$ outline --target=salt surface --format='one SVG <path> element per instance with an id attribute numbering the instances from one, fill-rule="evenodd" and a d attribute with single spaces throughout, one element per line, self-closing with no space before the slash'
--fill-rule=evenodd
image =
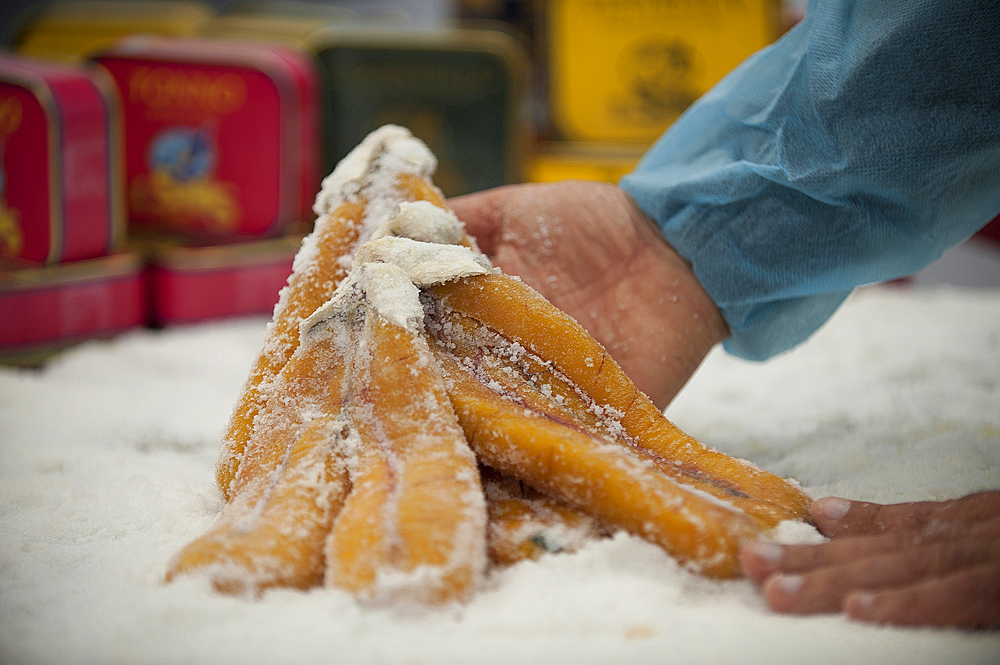
<path id="1" fill-rule="evenodd" d="M 839 616 L 789 617 L 770 614 L 749 582 L 711 582 L 684 571 L 652 544 L 624 535 L 589 545 L 576 554 L 551 555 L 495 573 L 467 607 L 412 615 L 362 607 L 340 590 L 271 591 L 258 601 L 222 596 L 195 579 L 162 585 L 166 563 L 182 546 L 208 529 L 222 503 L 212 480 L 218 438 L 263 339 L 265 320 L 255 319 L 157 332 L 139 331 L 112 342 L 85 344 L 40 372 L 0 370 L 0 662 L 480 663 L 726 663 L 994 663 L 1000 661 L 1000 634 L 884 628 L 852 623 Z M 863 290 L 808 344 L 767 364 L 749 364 L 715 351 L 667 412 L 670 418 L 708 444 L 800 481 L 816 497 L 831 494 L 880 501 L 946 498 L 1000 484 L 1000 292 Z M 782 530 L 781 539 L 809 539 L 814 532 Z"/>

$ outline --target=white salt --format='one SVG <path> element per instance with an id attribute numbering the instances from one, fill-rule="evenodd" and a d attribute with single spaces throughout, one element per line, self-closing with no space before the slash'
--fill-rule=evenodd
<path id="1" fill-rule="evenodd" d="M 791 617 L 772 614 L 748 581 L 717 582 L 691 575 L 654 545 L 624 534 L 591 544 L 574 554 L 555 554 L 491 574 L 485 587 L 463 609 L 407 615 L 364 607 L 339 590 L 270 591 L 259 600 L 222 596 L 197 579 L 162 584 L 167 562 L 182 546 L 207 530 L 222 504 L 212 478 L 218 439 L 263 339 L 265 320 L 255 319 L 161 331 L 142 331 L 80 346 L 40 371 L 0 370 L 0 663 L 500 663 L 1000 663 L 1000 634 L 876 627 L 851 622 L 838 615 Z M 811 495 L 890 501 L 948 498 L 1000 484 L 1000 292 L 866 290 L 856 295 L 812 341 L 770 362 L 754 365 L 714 351 L 667 413 L 675 423 L 710 445 L 801 481 Z"/>

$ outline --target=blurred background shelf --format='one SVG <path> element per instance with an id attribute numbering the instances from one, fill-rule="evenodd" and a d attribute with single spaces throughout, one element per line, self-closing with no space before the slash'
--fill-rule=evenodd
<path id="1" fill-rule="evenodd" d="M 130 325 L 169 325 L 268 312 L 288 272 L 295 245 L 314 223 L 310 205 L 323 175 L 370 131 L 385 123 L 404 124 L 440 158 L 435 180 L 448 197 L 510 183 L 584 179 L 614 182 L 633 169 L 645 150 L 696 98 L 747 56 L 780 36 L 804 15 L 805 0 L 748 0 L 744 2 L 620 3 L 546 0 L 9 0 L 0 4 L 0 30 L 7 64 L 0 74 L 0 286 L 22 283 L 31 275 L 80 271 L 73 264 L 116 257 L 128 246 L 142 266 L 139 315 Z M 1000 221 L 905 283 L 1000 287 Z M 99 93 L 90 100 L 58 92 L 65 81 L 87 81 Z M 22 313 L 0 309 L 0 326 L 27 316 Z M 64 335 L 67 344 L 84 334 L 75 328 Z"/>

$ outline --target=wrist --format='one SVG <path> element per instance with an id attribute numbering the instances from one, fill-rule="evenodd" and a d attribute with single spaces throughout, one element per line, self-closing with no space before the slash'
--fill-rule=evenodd
<path id="1" fill-rule="evenodd" d="M 657 393 L 649 395 L 662 410 L 685 384 L 714 346 L 727 338 L 730 332 L 720 309 L 699 282 L 691 265 L 665 240 L 653 221 L 643 215 L 649 231 L 649 250 L 651 269 L 658 276 L 657 282 L 662 290 L 662 296 L 650 304 L 663 338 L 661 377 L 660 385 L 651 388 Z"/>
<path id="2" fill-rule="evenodd" d="M 729 336 L 729 330 L 720 310 L 696 277 L 691 265 L 668 243 L 656 225 L 622 189 L 610 187 L 604 194 L 616 201 L 613 210 L 627 221 L 621 226 L 631 238 L 621 243 L 632 249 L 616 253 L 621 257 L 617 263 L 606 266 L 599 280 L 604 286 L 594 286 L 589 293 L 601 300 L 600 310 L 610 315 L 588 318 L 577 318 L 605 347 L 638 387 L 661 409 L 665 408 L 692 375 L 713 346 Z"/>

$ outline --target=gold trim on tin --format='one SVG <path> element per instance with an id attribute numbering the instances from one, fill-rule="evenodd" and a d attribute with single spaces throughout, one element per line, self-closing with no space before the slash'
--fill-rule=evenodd
<path id="1" fill-rule="evenodd" d="M 143 265 L 142 255 L 137 252 L 121 252 L 107 256 L 54 265 L 31 267 L 16 267 L 8 270 L 0 263 L 0 293 L 33 290 L 44 287 L 91 280 L 102 277 L 109 278 L 134 275 L 142 269 Z"/>
<path id="2" fill-rule="evenodd" d="M 123 106 L 117 87 L 113 79 L 105 69 L 95 65 L 85 67 L 103 99 L 107 111 L 106 126 L 107 166 L 108 194 L 110 198 L 108 202 L 108 213 L 110 220 L 108 236 L 109 240 L 109 247 L 112 251 L 121 248 L 126 240 L 127 228 L 127 209 L 125 201 L 125 152 Z"/>
<path id="3" fill-rule="evenodd" d="M 299 249 L 304 235 L 291 235 L 272 239 L 234 242 L 229 244 L 197 246 L 185 245 L 178 241 L 144 240 L 136 242 L 136 247 L 145 253 L 147 261 L 150 265 L 176 271 L 200 271 L 250 266 L 292 259 Z"/>

